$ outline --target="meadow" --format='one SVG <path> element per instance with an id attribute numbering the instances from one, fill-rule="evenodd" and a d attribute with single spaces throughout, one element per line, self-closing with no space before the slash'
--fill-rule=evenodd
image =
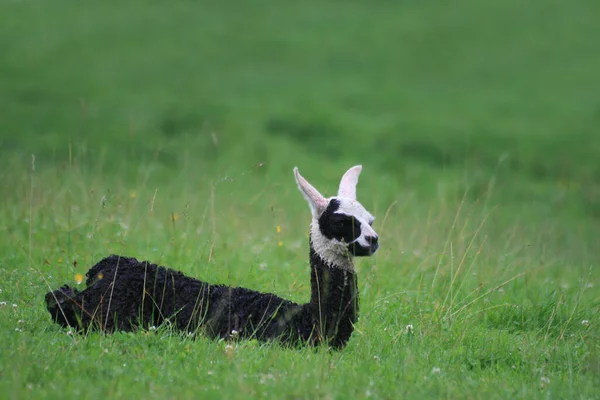
<path id="1" fill-rule="evenodd" d="M 591 0 L 559 1 L 474 0 L 405 2 L 313 1 L 298 2 L 86 1 L 58 0 L 52 2 L 0 0 L 0 399 L 148 398 L 469 399 L 600 398 L 600 55 L 599 2 Z M 76 285 L 76 277 L 107 254 L 122 254 L 172 267 L 205 281 L 248 287 L 302 303 L 309 300 L 308 239 L 309 210 L 291 175 L 294 165 L 326 195 L 334 195 L 340 175 L 355 163 L 365 166 L 358 187 L 358 200 L 375 215 L 381 248 L 375 256 L 357 262 L 362 309 L 354 334 L 345 350 L 289 349 L 253 341 L 234 343 L 182 336 L 166 328 L 132 333 L 78 335 L 51 322 L 43 300 L 45 293 L 65 283 Z"/>

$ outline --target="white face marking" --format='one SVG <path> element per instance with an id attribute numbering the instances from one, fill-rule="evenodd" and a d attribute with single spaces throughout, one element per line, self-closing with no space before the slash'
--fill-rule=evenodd
<path id="1" fill-rule="evenodd" d="M 364 247 L 369 247 L 370 243 L 366 238 L 368 237 L 377 238 L 378 236 L 371 226 L 375 218 L 357 201 L 352 199 L 341 197 L 336 197 L 336 199 L 340 201 L 340 206 L 335 213 L 338 214 L 342 214 L 354 217 L 358 221 L 360 222 L 361 228 L 361 235 L 352 242 L 351 243 L 357 242 L 360 245 Z"/>
<path id="2" fill-rule="evenodd" d="M 312 246 L 316 253 L 329 265 L 353 271 L 353 256 L 372 255 L 377 248 L 376 240 L 378 236 L 371 226 L 375 218 L 356 200 L 356 188 L 362 169 L 362 165 L 357 165 L 348 169 L 341 179 L 338 191 L 338 196 L 326 198 L 300 175 L 298 168 L 294 168 L 294 174 L 298 187 L 309 204 L 312 214 L 312 218 L 310 234 Z M 332 219 L 331 225 L 319 227 L 319 221 L 334 198 L 339 204 L 338 209 L 332 213 L 353 217 L 353 222 L 344 217 L 331 218 L 331 214 L 327 216 L 326 220 Z M 360 234 L 356 239 L 353 230 L 356 223 L 360 223 Z M 344 241 L 344 238 L 355 238 L 349 243 Z M 332 229 L 336 230 L 336 235 L 331 234 Z M 343 226 L 341 232 L 339 223 Z M 349 221 L 354 225 L 348 226 Z M 325 234 L 320 230 L 325 229 Z"/>
<path id="3" fill-rule="evenodd" d="M 313 217 L 311 225 L 311 238 L 315 251 L 326 261 L 332 265 L 352 271 L 354 271 L 353 257 L 349 253 L 347 245 L 353 243 L 358 243 L 361 247 L 370 248 L 370 242 L 366 239 L 367 237 L 378 238 L 377 234 L 370 225 L 375 219 L 358 201 L 351 199 L 337 196 L 326 199 L 328 204 L 332 199 L 336 199 L 341 203 L 335 214 L 341 214 L 351 216 L 360 223 L 361 231 L 361 235 L 350 243 L 346 243 L 337 239 L 330 239 L 326 237 L 321 233 L 319 225 L 318 217 Z"/>

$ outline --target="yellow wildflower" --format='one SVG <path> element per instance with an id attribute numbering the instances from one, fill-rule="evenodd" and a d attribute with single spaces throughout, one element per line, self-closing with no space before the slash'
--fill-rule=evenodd
<path id="1" fill-rule="evenodd" d="M 77 273 L 75 276 L 75 280 L 78 285 L 82 283 L 84 279 L 83 275 L 81 273 Z"/>

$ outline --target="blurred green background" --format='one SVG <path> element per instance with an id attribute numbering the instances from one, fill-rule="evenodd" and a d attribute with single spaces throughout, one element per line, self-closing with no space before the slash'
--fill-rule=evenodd
<path id="1" fill-rule="evenodd" d="M 600 201 L 600 1 L 588 0 L 321 1 L 0 0 L 0 301 L 1 342 L 0 353 L 0 392 L 16 398 L 94 395 L 111 398 L 199 396 L 200 392 L 234 398 L 268 393 L 273 398 L 445 397 L 450 398 L 576 398 L 578 391 L 597 396 L 600 372 L 599 317 Z M 233 359 L 221 343 L 165 335 L 72 337 L 50 322 L 42 303 L 45 291 L 67 282 L 109 253 L 120 253 L 168 265 L 205 280 L 249 287 L 301 302 L 308 300 L 307 249 L 308 207 L 293 182 L 293 166 L 326 195 L 333 195 L 342 172 L 359 162 L 364 165 L 357 197 L 375 216 L 381 247 L 376 256 L 357 262 L 361 291 L 361 318 L 348 348 L 340 356 L 321 352 L 283 352 L 278 347 L 236 346 Z"/>
<path id="2" fill-rule="evenodd" d="M 314 170 L 359 161 L 414 188 L 425 185 L 429 174 L 447 173 L 462 174 L 469 185 L 496 175 L 499 195 L 515 201 L 539 200 L 553 202 L 553 192 L 574 190 L 583 215 L 600 217 L 598 201 L 600 134 L 600 35 L 598 2 L 578 0 L 567 7 L 560 1 L 533 1 L 524 6 L 520 1 L 400 1 L 254 2 L 62 1 L 3 1 L 0 29 L 0 147 L 4 161 L 10 156 L 36 154 L 38 163 L 65 163 L 72 143 L 72 157 L 85 165 L 126 157 L 133 162 L 155 160 L 170 170 L 177 170 L 186 162 L 211 173 L 242 163 L 265 163 L 267 167 L 287 170 L 301 161 L 315 161 Z M 548 186 L 548 191 L 537 192 L 538 185 Z"/>
<path id="3" fill-rule="evenodd" d="M 74 165 L 101 180 L 116 176 L 130 182 L 188 181 L 190 188 L 255 172 L 264 174 L 259 182 L 289 185 L 291 168 L 296 165 L 319 185 L 337 178 L 350 164 L 362 163 L 371 175 L 366 189 L 379 198 L 384 209 L 395 200 L 414 196 L 429 205 L 447 197 L 460 199 L 466 191 L 468 200 L 502 206 L 509 216 L 535 215 L 536 227 L 548 220 L 564 222 L 563 230 L 584 224 L 588 248 L 600 247 L 595 239 L 600 215 L 600 32 L 600 2 L 579 0 L 566 5 L 558 1 L 472 1 L 401 1 L 253 2 L 61 1 L 3 1 L 0 29 L 0 156 L 5 188 L 13 184 L 9 175 L 16 169 L 29 170 L 31 154 L 35 154 L 37 170 Z M 250 178 L 236 182 L 231 193 L 241 197 L 258 183 Z"/>

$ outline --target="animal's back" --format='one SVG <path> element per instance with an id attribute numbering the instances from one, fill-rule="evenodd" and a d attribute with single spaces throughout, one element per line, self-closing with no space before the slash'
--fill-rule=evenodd
<path id="1" fill-rule="evenodd" d="M 183 273 L 133 258 L 113 255 L 100 261 L 87 272 L 86 289 L 81 292 L 66 286 L 46 295 L 47 306 L 54 319 L 63 325 L 81 325 L 84 329 L 95 325 L 105 331 L 119 330 L 130 331 L 140 327 L 157 326 L 166 322 L 173 324 L 180 330 L 193 332 L 199 327 L 210 337 L 226 337 L 237 334 L 243 337 L 265 337 L 288 336 L 289 340 L 308 339 L 312 333 L 304 328 L 310 319 L 307 308 L 276 296 L 244 288 L 210 284 L 185 276 Z"/>

